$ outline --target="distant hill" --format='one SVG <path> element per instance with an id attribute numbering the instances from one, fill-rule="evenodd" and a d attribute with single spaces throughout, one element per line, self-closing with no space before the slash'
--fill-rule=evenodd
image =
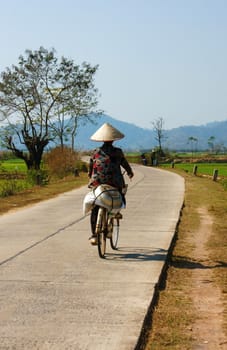
<path id="1" fill-rule="evenodd" d="M 214 138 L 214 144 L 221 144 L 225 147 L 227 147 L 227 120 L 220 122 L 212 122 L 205 125 L 197 126 L 185 126 L 169 130 L 166 132 L 167 138 L 165 142 L 166 147 L 172 150 L 190 150 L 192 145 L 188 142 L 188 138 L 193 137 L 198 140 L 197 147 L 198 150 L 204 150 L 208 149 L 208 140 L 212 135 Z"/>
<path id="2" fill-rule="evenodd" d="M 75 141 L 76 147 L 80 149 L 92 149 L 98 146 L 100 143 L 90 140 L 91 135 L 102 125 L 105 123 L 109 123 L 122 132 L 125 136 L 124 138 L 116 142 L 116 146 L 122 148 L 126 150 L 134 150 L 151 149 L 155 145 L 154 140 L 153 130 L 141 128 L 135 125 L 112 118 L 105 114 L 96 118 L 94 123 L 88 123 L 85 125 L 79 125 L 77 135 Z"/>
<path id="3" fill-rule="evenodd" d="M 157 146 L 157 142 L 155 139 L 155 134 L 153 130 L 141 128 L 133 124 L 128 123 L 112 118 L 107 115 L 103 115 L 97 118 L 95 124 L 88 123 L 84 126 L 79 127 L 76 139 L 76 144 L 79 149 L 89 149 L 97 147 L 97 143 L 93 141 L 90 141 L 90 137 L 103 123 L 108 122 L 125 134 L 125 138 L 116 142 L 116 145 L 126 150 L 149 150 Z M 191 146 L 189 140 L 188 140 L 191 136 L 198 140 L 196 148 L 199 150 L 204 150 L 208 149 L 208 140 L 211 136 L 215 137 L 214 144 L 223 144 L 224 147 L 227 147 L 227 120 L 222 122 L 214 122 L 199 126 L 184 126 L 165 131 L 165 141 L 163 141 L 163 146 L 171 150 L 191 150 Z"/>

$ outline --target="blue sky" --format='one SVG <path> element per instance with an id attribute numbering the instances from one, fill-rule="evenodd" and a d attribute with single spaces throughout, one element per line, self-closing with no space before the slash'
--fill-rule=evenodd
<path id="1" fill-rule="evenodd" d="M 98 107 L 114 118 L 148 128 L 152 128 L 152 121 L 160 117 L 164 118 L 166 130 L 185 125 L 202 125 L 209 122 L 227 120 L 227 1 L 223 0 L 84 0 L 0 0 L 0 73 L 7 67 L 18 63 L 18 58 L 26 49 L 37 50 L 41 45 L 47 49 L 55 48 L 58 56 L 65 56 L 80 64 L 84 61 L 99 66 L 95 81 L 100 94 Z"/>

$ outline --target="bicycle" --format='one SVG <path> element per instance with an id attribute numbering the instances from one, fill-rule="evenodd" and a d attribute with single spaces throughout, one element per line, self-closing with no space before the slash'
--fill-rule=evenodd
<path id="1" fill-rule="evenodd" d="M 115 250 L 117 249 L 117 246 L 119 234 L 119 219 L 112 215 L 113 214 L 106 209 L 106 208 L 99 206 L 97 206 L 97 215 L 96 219 L 95 228 L 92 229 L 92 233 L 97 237 L 97 244 L 99 256 L 104 259 L 106 252 L 106 243 L 107 239 L 109 239 L 111 248 Z M 92 222 L 91 225 L 93 227 Z"/>
<path id="2" fill-rule="evenodd" d="M 92 210 L 91 216 L 90 217 L 92 234 L 97 237 L 97 241 L 98 253 L 101 258 L 105 258 L 106 250 L 106 242 L 108 238 L 110 241 L 110 245 L 113 250 L 117 250 L 117 246 L 119 237 L 120 225 L 120 220 L 122 217 L 120 210 L 122 206 L 122 198 L 118 190 L 110 186 L 106 185 L 101 185 L 97 188 L 100 193 L 96 193 L 95 205 Z M 122 194 L 125 195 L 127 190 L 127 185 L 126 185 Z"/>

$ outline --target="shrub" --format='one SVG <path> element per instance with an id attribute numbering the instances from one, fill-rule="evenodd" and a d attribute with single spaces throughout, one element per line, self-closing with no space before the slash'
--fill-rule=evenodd
<path id="1" fill-rule="evenodd" d="M 23 182 L 24 183 L 18 182 L 19 181 L 12 179 L 8 179 L 10 180 L 4 181 L 5 182 L 1 185 L 0 192 L 0 197 L 7 197 L 15 194 L 29 187 Z"/>
<path id="2" fill-rule="evenodd" d="M 72 174 L 77 166 L 76 166 L 78 159 L 79 161 L 79 156 L 77 152 L 71 150 L 70 148 L 66 147 L 62 148 L 60 147 L 56 147 L 45 154 L 43 158 L 45 164 L 51 176 L 55 176 L 59 178 L 62 178 L 70 174 Z"/>
<path id="3" fill-rule="evenodd" d="M 29 170 L 27 173 L 27 179 L 28 183 L 32 185 L 32 186 L 37 185 L 42 186 L 47 185 L 48 181 L 49 183 L 49 178 L 48 171 L 46 170 Z"/>
<path id="4" fill-rule="evenodd" d="M 81 160 L 77 160 L 76 164 L 76 168 L 80 171 L 78 172 L 88 172 L 88 165 L 84 162 Z"/>

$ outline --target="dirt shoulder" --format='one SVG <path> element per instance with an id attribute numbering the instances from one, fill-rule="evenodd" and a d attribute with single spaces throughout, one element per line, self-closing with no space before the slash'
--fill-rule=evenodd
<path id="1" fill-rule="evenodd" d="M 199 208 L 198 209 L 200 220 L 200 225 L 198 230 L 192 233 L 192 242 L 196 248 L 192 252 L 192 257 L 195 262 L 195 266 L 192 270 L 191 283 L 191 296 L 197 316 L 191 330 L 194 344 L 192 348 L 205 349 L 224 349 L 227 345 L 227 339 L 224 333 L 223 327 L 224 323 L 224 300 L 219 286 L 215 282 L 213 274 L 213 269 L 222 268 L 222 264 L 212 260 L 209 255 L 209 249 L 207 245 L 212 235 L 213 218 L 205 207 Z"/>
<path id="2" fill-rule="evenodd" d="M 178 229 L 177 237 L 168 269 L 167 278 L 164 289 L 160 291 L 159 300 L 152 317 L 152 327 L 145 350 L 179 349 L 190 349 L 223 350 L 227 348 L 227 302 L 226 298 L 227 288 L 226 253 L 227 242 L 226 237 L 227 221 L 227 194 L 221 185 L 210 180 L 184 174 L 186 183 L 185 203 Z"/>

